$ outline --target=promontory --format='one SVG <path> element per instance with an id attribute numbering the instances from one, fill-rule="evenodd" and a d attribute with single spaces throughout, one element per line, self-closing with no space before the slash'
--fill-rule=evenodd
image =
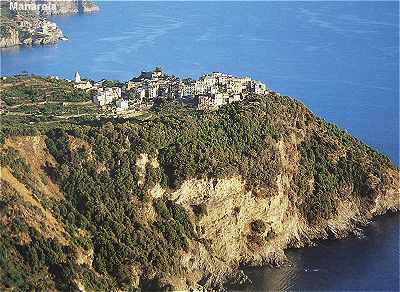
<path id="1" fill-rule="evenodd" d="M 181 290 L 222 289 L 226 283 L 237 282 L 244 278 L 239 268 L 244 266 L 285 264 L 285 249 L 312 245 L 323 239 L 336 239 L 360 233 L 361 228 L 376 216 L 399 209 L 399 169 L 386 157 L 340 128 L 316 116 L 298 100 L 266 89 L 262 92 L 250 91 L 253 79 L 245 79 L 249 87 L 240 89 L 248 94 L 211 110 L 193 106 L 196 100 L 183 97 L 171 98 L 131 93 L 152 78 L 160 78 L 160 69 L 150 74 L 145 72 L 138 78 L 132 79 L 129 91 L 127 83 L 107 80 L 94 82 L 76 77 L 75 82 L 58 78 L 25 75 L 3 78 L 0 83 L 1 109 L 0 280 L 0 290 L 90 290 L 170 289 Z M 97 93 L 77 86 L 84 83 L 101 88 L 120 88 L 124 99 L 132 102 L 152 100 L 152 107 L 137 109 L 136 113 L 126 117 L 115 112 L 111 105 L 103 107 L 91 101 Z M 230 87 L 238 89 L 224 74 L 212 74 L 227 86 L 218 85 L 219 90 L 229 92 Z M 200 79 L 185 90 L 199 90 Z M 212 99 L 211 93 L 202 95 Z"/>
<path id="2" fill-rule="evenodd" d="M 49 16 L 56 15 L 69 15 L 79 13 L 89 13 L 99 11 L 99 7 L 91 1 L 76 1 L 72 0 L 60 1 L 43 0 L 15 1 L 2 1 L 0 5 L 0 48 L 12 47 L 22 45 L 40 45 L 53 44 L 66 39 L 62 31 L 55 22 L 48 19 Z"/>

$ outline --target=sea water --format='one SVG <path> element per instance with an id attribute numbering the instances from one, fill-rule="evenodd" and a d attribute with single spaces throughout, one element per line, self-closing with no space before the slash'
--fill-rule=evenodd
<path id="1" fill-rule="evenodd" d="M 213 71 L 219 71 L 242 76 L 250 76 L 265 83 L 273 90 L 299 99 L 316 114 L 337 125 L 389 157 L 395 164 L 399 164 L 399 2 L 145 2 L 99 2 L 102 11 L 93 15 L 79 15 L 53 18 L 62 29 L 69 40 L 51 46 L 11 48 L 1 50 L 1 70 L 3 76 L 26 72 L 72 79 L 76 70 L 84 77 L 97 80 L 104 78 L 109 79 L 128 80 L 142 71 L 160 66 L 166 71 L 177 76 L 197 78 L 202 74 Z M 260 269 L 249 271 L 255 283 L 247 289 L 262 290 L 266 289 L 347 290 L 399 290 L 398 266 L 399 246 L 398 242 L 399 216 L 381 218 L 363 240 L 325 242 L 320 247 L 287 252 L 294 266 L 278 270 Z"/>

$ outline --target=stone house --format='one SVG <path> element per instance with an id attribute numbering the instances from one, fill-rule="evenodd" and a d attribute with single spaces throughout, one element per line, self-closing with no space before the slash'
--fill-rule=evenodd
<path id="1" fill-rule="evenodd" d="M 129 108 L 129 104 L 128 100 L 122 99 L 120 99 L 116 101 L 117 112 L 123 111 L 128 109 Z"/>
<path id="2" fill-rule="evenodd" d="M 101 88 L 97 94 L 93 97 L 93 101 L 96 105 L 101 106 L 103 106 L 111 103 L 115 100 L 122 97 L 121 96 L 122 92 L 121 93 L 121 88 L 117 87 L 113 87 L 109 88 Z"/>
<path id="3" fill-rule="evenodd" d="M 76 71 L 74 81 L 75 82 L 74 87 L 78 89 L 87 90 L 91 89 L 93 87 L 92 83 L 88 80 L 82 80 L 80 75 L 78 71 L 77 73 Z"/>

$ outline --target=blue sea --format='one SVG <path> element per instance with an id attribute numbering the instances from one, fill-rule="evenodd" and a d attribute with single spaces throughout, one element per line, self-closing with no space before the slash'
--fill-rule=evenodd
<path id="1" fill-rule="evenodd" d="M 240 287 L 241 290 L 252 291 L 380 291 L 399 291 L 399 215 L 386 215 L 369 224 L 365 231 L 365 237 L 358 239 L 351 239 L 321 242 L 315 247 L 291 250 L 287 251 L 288 263 L 280 268 L 249 268 L 244 271 L 252 279 L 252 284 Z"/>
<path id="2" fill-rule="evenodd" d="M 395 164 L 399 166 L 399 2 L 155 2 L 113 2 L 99 2 L 102 11 L 93 15 L 80 15 L 54 18 L 69 40 L 56 45 L 31 48 L 25 47 L 1 50 L 1 75 L 12 75 L 26 71 L 37 74 L 58 76 L 71 79 L 78 70 L 83 77 L 94 79 L 109 79 L 128 80 L 142 71 L 161 66 L 166 71 L 177 76 L 197 78 L 204 73 L 212 71 L 222 71 L 231 74 L 249 76 L 264 82 L 273 90 L 299 99 L 316 114 L 338 125 L 389 157 Z M 336 247 L 316 250 L 314 254 L 307 249 L 299 253 L 303 259 L 318 258 L 340 265 L 341 257 L 354 275 L 354 283 L 351 277 L 344 283 L 339 269 L 323 274 L 318 271 L 311 273 L 301 273 L 288 288 L 299 290 L 344 290 L 366 290 L 369 286 L 373 290 L 399 290 L 398 264 L 399 250 L 398 237 L 399 217 L 395 215 L 394 219 L 385 219 L 383 226 L 389 225 L 378 249 L 372 249 L 371 254 L 363 252 L 363 243 L 359 242 L 361 248 L 343 248 L 344 255 L 338 255 Z M 281 286 L 255 281 L 256 285 L 252 289 L 286 289 Z M 264 269 L 256 272 L 256 280 L 263 275 L 267 278 L 280 270 L 272 272 Z M 361 257 L 363 261 L 361 266 L 357 259 Z M 325 257 L 329 252 L 334 258 Z M 382 267 L 372 264 L 378 261 Z M 372 277 L 384 273 L 382 277 Z"/>

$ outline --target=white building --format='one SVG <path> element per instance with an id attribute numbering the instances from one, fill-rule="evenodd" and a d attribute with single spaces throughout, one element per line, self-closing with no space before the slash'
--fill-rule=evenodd
<path id="1" fill-rule="evenodd" d="M 146 98 L 146 89 L 144 88 L 139 88 L 138 91 L 138 96 L 141 102 Z"/>
<path id="2" fill-rule="evenodd" d="M 121 98 L 121 88 L 117 87 L 113 87 L 111 88 L 105 88 L 99 91 L 97 95 L 93 97 L 93 101 L 96 105 L 101 106 L 103 106 L 111 103 L 115 100 L 119 98 Z"/>
<path id="3" fill-rule="evenodd" d="M 214 107 L 218 107 L 227 104 L 229 101 L 229 95 L 227 94 L 222 93 L 219 93 L 215 94 L 212 100 L 213 100 L 213 105 Z"/>
<path id="4" fill-rule="evenodd" d="M 120 99 L 121 100 L 117 100 L 116 104 L 117 108 L 117 112 L 123 111 L 128 109 L 129 108 L 129 104 L 128 100 Z"/>
<path id="5" fill-rule="evenodd" d="M 230 103 L 237 102 L 241 100 L 241 96 L 238 94 L 234 94 L 236 95 L 231 95 L 229 96 L 228 103 Z"/>
<path id="6" fill-rule="evenodd" d="M 91 82 L 87 80 L 82 80 L 80 75 L 79 72 L 76 72 L 75 75 L 75 82 L 74 87 L 78 89 L 87 90 L 91 89 L 93 86 Z"/>
<path id="7" fill-rule="evenodd" d="M 264 83 L 257 81 L 255 81 L 253 85 L 253 89 L 256 94 L 263 94 L 265 93 L 267 89 L 266 90 L 266 85 Z"/>
<path id="8" fill-rule="evenodd" d="M 84 90 L 88 90 L 92 88 L 93 87 L 90 81 L 81 81 L 81 82 L 74 85 L 75 88 Z"/>
<path id="9" fill-rule="evenodd" d="M 195 95 L 195 89 L 196 89 L 195 85 L 196 83 L 191 81 L 189 82 L 183 83 L 182 86 L 181 93 L 181 97 L 191 97 Z"/>
<path id="10" fill-rule="evenodd" d="M 81 78 L 79 72 L 76 72 L 75 75 L 75 83 L 80 83 L 81 82 Z"/>
<path id="11" fill-rule="evenodd" d="M 114 99 L 114 96 L 110 95 L 103 91 L 103 92 L 98 93 L 97 95 L 93 97 L 93 101 L 96 105 L 101 106 L 103 106 L 112 103 Z"/>
<path id="12" fill-rule="evenodd" d="M 128 94 L 141 102 L 145 101 L 147 103 L 157 98 L 165 98 L 169 99 L 182 98 L 193 98 L 199 102 L 199 108 L 217 108 L 222 105 L 243 100 L 254 94 L 264 94 L 267 90 L 266 85 L 258 81 L 253 80 L 249 77 L 237 77 L 219 72 L 215 72 L 203 75 L 196 81 L 189 79 L 180 80 L 174 76 L 170 76 L 164 73 L 160 68 L 156 68 L 156 70 L 148 72 L 142 72 L 140 76 L 131 79 L 127 85 Z"/>
<path id="13" fill-rule="evenodd" d="M 149 97 L 150 99 L 154 99 L 157 98 L 158 94 L 159 87 L 158 83 L 154 82 L 152 82 L 152 85 L 151 83 L 148 89 L 149 91 Z"/>

